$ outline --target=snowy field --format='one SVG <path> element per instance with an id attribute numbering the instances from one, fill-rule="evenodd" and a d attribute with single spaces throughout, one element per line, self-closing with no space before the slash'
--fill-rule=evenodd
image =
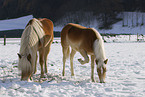
<path id="1" fill-rule="evenodd" d="M 110 38 L 104 37 L 109 42 L 104 44 L 105 45 L 106 55 L 109 60 L 107 67 L 106 83 L 102 83 L 94 82 L 96 83 L 91 82 L 90 77 L 90 63 L 82 65 L 76 60 L 81 57 L 79 53 L 75 54 L 74 63 L 75 76 L 71 77 L 70 67 L 69 65 L 69 61 L 67 61 L 66 68 L 66 76 L 64 77 L 61 76 L 62 68 L 62 51 L 60 42 L 60 38 L 55 38 L 54 43 L 52 44 L 50 53 L 48 57 L 48 73 L 45 79 L 39 79 L 40 75 L 40 67 L 38 62 L 37 73 L 33 76 L 34 80 L 33 82 L 20 81 L 20 77 L 19 72 L 17 67 L 18 63 L 18 58 L 17 53 L 19 52 L 20 44 L 20 39 L 7 39 L 7 44 L 5 47 L 3 44 L 3 39 L 0 38 L 0 97 L 141 97 L 145 96 L 145 42 L 135 42 L 135 36 L 132 36 L 134 40 L 129 41 L 125 42 L 124 41 L 128 40 L 128 36 L 119 36 L 115 38 L 113 37 Z M 97 82 L 98 80 L 97 73 L 95 68 L 95 78 Z"/>

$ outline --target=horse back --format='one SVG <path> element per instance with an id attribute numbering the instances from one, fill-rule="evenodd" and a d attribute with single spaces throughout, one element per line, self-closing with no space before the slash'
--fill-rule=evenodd
<path id="1" fill-rule="evenodd" d="M 69 29 L 65 32 L 68 36 L 69 40 L 74 41 L 75 42 L 76 40 L 76 42 L 81 41 L 83 40 L 86 44 L 88 40 L 89 42 L 94 41 L 98 38 L 99 38 L 96 34 L 96 32 L 91 28 L 87 28 L 83 26 L 77 24 L 69 23 L 69 24 L 64 27 L 64 28 L 68 28 Z"/>
<path id="2" fill-rule="evenodd" d="M 83 49 L 89 53 L 93 53 L 93 45 L 95 40 L 99 38 L 97 37 L 95 32 L 90 28 L 81 29 L 74 27 L 73 27 L 69 30 L 68 35 L 68 37 L 71 42 L 77 44 L 75 43 L 80 43 L 78 44 L 79 48 L 78 46 L 79 49 Z"/>
<path id="3" fill-rule="evenodd" d="M 53 33 L 53 22 L 50 20 L 46 18 L 41 18 L 43 19 L 39 18 L 37 19 L 42 23 L 43 27 L 42 27 L 45 33 L 45 35 L 51 35 L 52 37 Z M 35 20 L 36 19 L 31 19 L 26 26 L 27 28 L 28 25 L 32 25 Z"/>
<path id="4" fill-rule="evenodd" d="M 76 41 L 79 39 L 80 39 L 80 38 L 82 34 L 82 30 L 87 29 L 87 28 L 77 24 L 70 23 L 68 24 L 62 29 L 61 34 L 61 38 L 62 40 L 66 39 L 66 36 L 70 36 L 69 37 L 73 42 L 73 40 Z"/>
<path id="5" fill-rule="evenodd" d="M 77 24 L 70 23 L 64 27 L 61 33 L 62 46 L 68 44 L 66 45 L 71 45 L 72 47 L 75 46 L 74 48 L 81 49 L 85 49 L 88 53 L 92 53 L 93 51 L 93 44 L 95 40 L 100 38 L 92 28 L 87 28 Z"/>
<path id="6" fill-rule="evenodd" d="M 45 35 L 48 35 L 53 36 L 53 22 L 51 20 L 44 18 L 42 19 L 38 19 L 42 24 L 43 25 L 43 29 L 45 33 Z"/>
<path id="7" fill-rule="evenodd" d="M 75 27 L 79 29 L 87 29 L 87 27 L 82 26 L 78 24 L 70 23 L 67 24 L 73 27 Z"/>

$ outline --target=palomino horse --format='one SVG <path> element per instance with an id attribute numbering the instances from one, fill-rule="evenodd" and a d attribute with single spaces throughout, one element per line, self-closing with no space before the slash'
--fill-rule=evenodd
<path id="1" fill-rule="evenodd" d="M 45 73 L 47 73 L 47 57 L 50 50 L 50 47 L 52 43 L 53 39 L 53 22 L 50 20 L 45 18 L 41 19 L 37 19 L 35 18 L 31 20 L 30 20 L 26 27 L 25 28 L 21 37 L 21 44 L 20 51 L 18 55 L 19 57 L 19 61 L 18 66 L 21 71 L 21 80 L 27 80 L 31 79 L 33 73 L 36 73 L 37 55 L 37 51 L 39 51 L 39 62 L 41 66 L 41 77 L 44 77 L 44 72 L 43 68 L 45 64 Z"/>
<path id="2" fill-rule="evenodd" d="M 93 28 L 87 28 L 77 24 L 69 23 L 62 29 L 61 34 L 61 42 L 63 53 L 63 70 L 62 74 L 64 77 L 65 71 L 65 64 L 66 60 L 69 56 L 69 45 L 72 49 L 72 50 L 70 54 L 70 61 L 71 71 L 71 75 L 74 76 L 73 63 L 73 59 L 76 52 L 76 51 L 80 52 L 80 53 L 84 58 L 84 60 L 80 59 L 77 60 L 82 64 L 88 63 L 89 61 L 88 53 L 91 57 L 91 79 L 93 83 L 94 81 L 94 62 L 96 62 L 97 66 L 97 70 L 100 82 L 103 83 L 105 82 L 106 70 L 106 66 L 108 59 L 106 59 L 105 54 L 104 47 L 104 43 L 102 39 L 100 34 Z"/>

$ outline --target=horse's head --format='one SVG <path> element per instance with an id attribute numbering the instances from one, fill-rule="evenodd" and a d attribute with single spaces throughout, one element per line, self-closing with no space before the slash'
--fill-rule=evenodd
<path id="1" fill-rule="evenodd" d="M 21 80 L 27 80 L 27 82 L 30 78 L 32 73 L 32 64 L 30 63 L 32 63 L 31 59 L 32 59 L 30 54 L 26 55 L 24 55 L 18 54 L 19 59 L 19 63 L 18 64 L 19 68 L 21 71 Z"/>
<path id="2" fill-rule="evenodd" d="M 96 60 L 97 68 L 98 75 L 99 77 L 100 83 L 105 83 L 106 71 L 106 66 L 108 59 L 104 60 Z"/>

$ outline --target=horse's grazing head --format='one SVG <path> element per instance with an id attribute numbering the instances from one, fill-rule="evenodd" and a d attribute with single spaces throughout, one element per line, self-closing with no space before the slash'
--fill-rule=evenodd
<path id="1" fill-rule="evenodd" d="M 105 83 L 106 71 L 106 65 L 108 61 L 108 59 L 104 60 L 96 60 L 97 68 L 98 75 L 99 77 L 100 83 Z"/>
<path id="2" fill-rule="evenodd" d="M 18 54 L 19 60 L 18 66 L 21 66 L 19 68 L 21 71 L 21 80 L 25 80 L 29 81 L 30 78 L 32 73 L 32 64 L 30 63 L 32 63 L 31 59 L 32 59 L 30 54 L 26 55 L 24 55 Z"/>

